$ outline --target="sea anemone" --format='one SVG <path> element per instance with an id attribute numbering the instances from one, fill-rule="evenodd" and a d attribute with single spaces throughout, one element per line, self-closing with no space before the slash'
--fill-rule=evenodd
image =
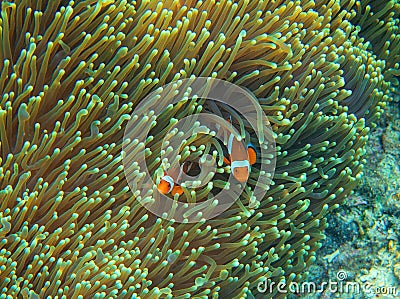
<path id="1" fill-rule="evenodd" d="M 257 294 L 257 285 L 265 280 L 276 283 L 302 280 L 305 267 L 313 261 L 315 252 L 320 246 L 326 224 L 325 215 L 340 204 L 357 184 L 362 172 L 364 148 L 368 133 L 389 99 L 389 84 L 384 78 L 385 71 L 397 65 L 398 54 L 386 54 L 386 43 L 376 44 L 377 38 L 354 23 L 364 24 L 359 2 L 349 1 L 341 6 L 338 1 L 226 1 L 112 1 L 38 1 L 1 2 L 0 35 L 0 202 L 0 298 L 238 298 Z M 227 211 L 212 219 L 186 224 L 160 218 L 145 210 L 137 199 L 137 190 L 130 190 L 125 179 L 122 150 L 124 130 L 131 113 L 146 95 L 163 85 L 191 76 L 211 77 L 227 80 L 253 92 L 271 124 L 276 144 L 276 170 L 271 186 L 257 208 L 248 210 L 249 193 L 245 191 Z M 174 108 L 156 121 L 164 130 L 155 130 L 145 147 L 147 162 L 156 169 L 159 165 L 154 148 L 170 125 L 168 120 L 198 113 L 205 100 L 199 99 Z M 192 142 L 197 148 L 210 143 L 212 138 L 202 136 Z M 259 175 L 256 166 L 247 185 L 251 189 Z M 279 296 L 274 288 L 267 296 L 275 298 Z M 362 37 L 372 40 L 372 49 Z M 228 172 L 219 174 L 219 179 L 228 176 Z"/>
<path id="2" fill-rule="evenodd" d="M 354 8 L 355 12 L 353 13 L 354 17 L 350 20 L 356 25 L 359 26 L 360 31 L 359 35 L 365 39 L 365 41 L 369 43 L 369 48 L 380 59 L 385 60 L 387 70 L 386 75 L 394 74 L 399 75 L 399 63 L 398 65 L 400 54 L 400 31 L 399 27 L 400 23 L 400 4 L 397 0 L 383 1 L 366 0 L 362 1 L 357 1 Z"/>

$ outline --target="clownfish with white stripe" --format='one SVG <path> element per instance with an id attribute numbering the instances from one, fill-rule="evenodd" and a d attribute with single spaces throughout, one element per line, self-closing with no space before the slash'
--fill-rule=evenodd
<path id="1" fill-rule="evenodd" d="M 165 170 L 163 176 L 160 180 L 159 184 L 157 186 L 158 191 L 163 194 L 170 194 L 175 197 L 175 194 L 179 194 L 179 195 L 183 194 L 183 189 L 179 184 L 181 178 L 183 174 L 188 172 L 189 171 L 191 167 L 191 163 L 187 162 L 184 162 L 179 168 L 175 168 L 169 169 L 168 174 Z"/>
<path id="2" fill-rule="evenodd" d="M 249 177 L 251 169 L 251 165 L 255 164 L 257 159 L 257 153 L 255 148 L 250 142 L 245 148 L 244 144 L 235 137 L 233 133 L 229 132 L 229 137 L 227 143 L 229 157 L 224 157 L 224 162 L 231 166 L 231 171 L 236 180 L 242 183 L 246 182 Z M 220 129 L 220 127 L 217 123 L 217 129 Z"/>

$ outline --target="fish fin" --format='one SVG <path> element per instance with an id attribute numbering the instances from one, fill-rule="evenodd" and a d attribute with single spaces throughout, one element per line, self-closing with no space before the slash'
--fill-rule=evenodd
<path id="1" fill-rule="evenodd" d="M 183 193 L 183 188 L 181 186 L 177 185 L 176 186 L 175 185 L 171 191 L 171 195 L 174 196 L 176 195 L 174 194 L 177 194 L 182 195 Z"/>
<path id="2" fill-rule="evenodd" d="M 224 157 L 224 162 L 229 165 L 231 165 L 231 162 L 228 158 Z"/>
<path id="3" fill-rule="evenodd" d="M 257 153 L 254 147 L 250 144 L 248 146 L 248 153 L 249 161 L 250 165 L 252 165 L 256 163 L 257 157 Z"/>

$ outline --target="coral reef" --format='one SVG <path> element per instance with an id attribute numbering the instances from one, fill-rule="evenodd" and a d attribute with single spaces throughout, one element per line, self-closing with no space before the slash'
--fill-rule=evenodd
<path id="1" fill-rule="evenodd" d="M 360 287 L 359 292 L 352 292 L 344 293 L 331 291 L 327 289 L 322 293 L 304 294 L 295 298 L 352 298 L 356 299 L 367 298 L 398 298 L 400 293 L 399 283 L 400 279 L 399 271 L 400 253 L 399 239 L 400 231 L 400 222 L 398 218 L 400 206 L 399 197 L 399 183 L 400 171 L 399 167 L 400 141 L 400 131 L 398 125 L 400 118 L 400 109 L 398 96 L 394 95 L 395 101 L 389 105 L 388 110 L 371 135 L 366 147 L 367 152 L 366 157 L 369 162 L 365 167 L 363 179 L 356 189 L 354 194 L 348 198 L 346 203 L 327 217 L 330 228 L 326 230 L 326 239 L 323 247 L 317 254 L 316 262 L 309 269 L 308 282 L 314 281 L 319 286 L 324 282 L 337 281 L 336 274 L 340 271 L 345 271 L 347 275 L 347 281 L 357 283 Z M 362 287 L 370 284 L 371 288 L 364 290 Z"/>
<path id="2" fill-rule="evenodd" d="M 386 46 L 376 45 L 372 49 L 360 36 L 374 37 L 351 23 L 357 16 L 357 1 L 341 5 L 336 1 L 215 1 L 59 1 L 35 1 L 1 2 L 0 35 L 0 233 L 0 292 L 4 298 L 43 298 L 50 296 L 61 298 L 235 298 L 257 296 L 257 284 L 267 278 L 270 282 L 302 281 L 304 268 L 314 261 L 326 224 L 326 214 L 338 207 L 360 181 L 368 133 L 381 114 L 389 98 L 390 81 L 385 80 L 385 73 L 396 66 L 398 55 L 376 56 L 374 51 L 386 51 Z M 230 209 L 214 219 L 193 224 L 179 224 L 159 218 L 145 210 L 136 200 L 137 192 L 129 189 L 125 180 L 121 153 L 123 133 L 131 112 L 146 95 L 160 86 L 192 75 L 224 79 L 248 89 L 254 93 L 272 125 L 276 141 L 277 164 L 272 186 L 257 209 L 246 209 L 249 193 L 244 192 Z M 165 127 L 148 138 L 146 153 L 149 164 L 157 164 L 157 142 L 170 127 L 169 119 L 199 113 L 203 102 L 194 100 L 177 106 L 157 119 L 157 124 Z M 259 176 L 256 167 L 247 185 L 251 189 Z M 195 152 L 212 141 L 200 139 Z M 274 290 L 269 296 L 276 298 L 283 295 Z"/>

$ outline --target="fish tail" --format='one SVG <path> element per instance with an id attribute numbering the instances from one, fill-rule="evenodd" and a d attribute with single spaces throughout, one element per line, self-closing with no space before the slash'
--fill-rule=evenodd
<path id="1" fill-rule="evenodd" d="M 177 185 L 176 186 L 175 185 L 171 191 L 171 195 L 174 196 L 176 195 L 174 194 L 177 194 L 182 195 L 183 193 L 183 188 L 181 186 Z"/>

